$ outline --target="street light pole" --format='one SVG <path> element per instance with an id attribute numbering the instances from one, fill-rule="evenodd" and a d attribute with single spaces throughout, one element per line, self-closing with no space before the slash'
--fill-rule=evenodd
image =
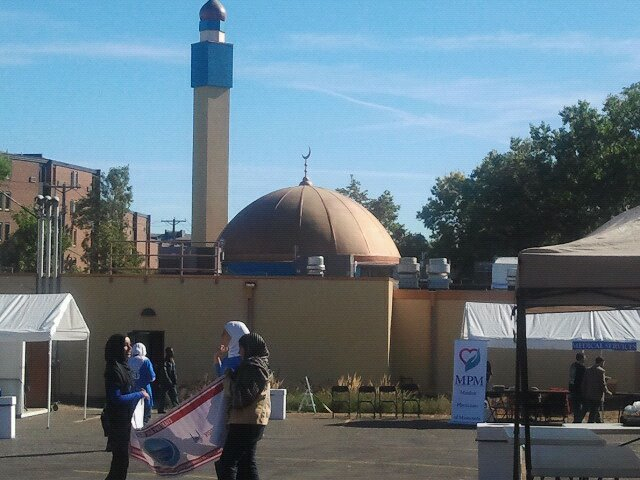
<path id="1" fill-rule="evenodd" d="M 67 211 L 66 200 L 66 195 L 68 191 L 77 190 L 81 187 L 78 185 L 71 185 L 69 186 L 65 183 L 58 185 L 50 183 L 44 183 L 43 187 L 56 190 L 56 191 L 61 193 L 62 198 L 60 208 L 60 229 L 59 227 L 60 246 L 62 245 L 62 232 L 64 232 L 66 228 L 66 215 Z M 61 247 L 57 253 L 60 272 L 62 275 L 64 268 L 64 256 L 65 252 Z M 57 279 L 57 288 L 60 289 L 60 278 Z"/>

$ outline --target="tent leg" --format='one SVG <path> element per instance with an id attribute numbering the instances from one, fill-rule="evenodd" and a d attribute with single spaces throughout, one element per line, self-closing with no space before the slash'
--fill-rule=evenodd
<path id="1" fill-rule="evenodd" d="M 52 367 L 51 369 L 52 361 L 52 340 L 49 340 L 48 345 L 48 382 L 47 405 L 47 429 L 51 428 L 50 427 L 51 401 L 52 379 Z"/>
<path id="2" fill-rule="evenodd" d="M 513 463 L 513 480 L 520 480 L 521 478 L 520 470 L 521 466 L 520 461 L 520 447 L 521 443 L 520 438 L 520 413 L 521 401 L 520 365 L 520 357 L 517 349 L 516 348 L 515 369 L 515 402 L 513 411 L 514 413 L 514 440 Z"/>
<path id="3" fill-rule="evenodd" d="M 84 404 L 84 420 L 88 419 L 87 418 L 87 410 L 88 388 L 88 374 L 89 352 L 89 336 L 87 336 L 86 345 L 85 369 L 85 381 Z"/>
<path id="4" fill-rule="evenodd" d="M 526 326 L 526 309 L 520 304 L 518 304 L 517 311 L 517 352 L 519 363 L 519 386 L 520 406 L 522 406 L 524 430 L 525 435 L 524 444 L 526 475 L 527 480 L 531 480 L 531 453 L 530 430 L 530 421 L 528 395 L 529 397 L 528 368 Z"/>

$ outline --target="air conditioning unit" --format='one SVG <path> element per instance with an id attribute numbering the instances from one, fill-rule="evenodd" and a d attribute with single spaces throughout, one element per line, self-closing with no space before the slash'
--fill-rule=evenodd
<path id="1" fill-rule="evenodd" d="M 324 256 L 310 256 L 307 260 L 307 275 L 314 276 L 324 276 L 325 272 Z"/>
<path id="2" fill-rule="evenodd" d="M 31 183 L 36 183 L 37 181 L 36 177 L 34 176 L 29 176 L 28 178 L 28 182 Z"/>
<path id="3" fill-rule="evenodd" d="M 399 283 L 399 288 L 404 289 L 419 289 L 419 283 L 420 265 L 415 257 L 402 257 L 397 267 L 397 272 Z"/>

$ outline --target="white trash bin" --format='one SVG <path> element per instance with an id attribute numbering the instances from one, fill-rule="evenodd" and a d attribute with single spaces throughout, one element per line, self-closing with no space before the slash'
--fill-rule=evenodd
<path id="1" fill-rule="evenodd" d="M 16 397 L 14 396 L 4 396 L 0 398 L 0 439 L 15 439 L 15 434 Z"/>
<path id="2" fill-rule="evenodd" d="M 271 411 L 270 420 L 282 420 L 286 419 L 286 389 L 271 389 L 270 392 L 271 407 Z"/>

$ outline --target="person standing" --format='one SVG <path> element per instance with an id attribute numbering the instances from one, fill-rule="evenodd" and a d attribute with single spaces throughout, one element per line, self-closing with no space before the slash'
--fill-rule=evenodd
<path id="1" fill-rule="evenodd" d="M 582 382 L 582 392 L 585 411 L 589 411 L 588 423 L 602 423 L 601 412 L 604 402 L 605 394 L 612 395 L 607 386 L 604 366 L 605 360 L 601 357 L 596 357 L 594 365 L 586 369 Z"/>
<path id="2" fill-rule="evenodd" d="M 157 378 L 151 362 L 146 356 L 146 346 L 142 343 L 134 343 L 132 351 L 132 356 L 129 360 L 129 366 L 132 372 L 135 389 L 144 389 L 148 395 L 144 403 L 144 411 L 143 424 L 146 425 L 149 421 L 151 417 L 151 409 L 153 405 L 153 400 L 151 384 Z"/>
<path id="3" fill-rule="evenodd" d="M 582 388 L 582 383 L 586 369 L 585 365 L 586 357 L 583 353 L 580 352 L 575 355 L 576 361 L 571 364 L 569 371 L 569 386 L 568 384 L 570 406 L 573 413 L 574 423 L 581 423 L 586 413 L 583 405 Z"/>
<path id="4" fill-rule="evenodd" d="M 243 322 L 239 321 L 228 321 L 224 327 L 221 336 L 221 343 L 219 348 L 214 357 L 214 366 L 217 377 L 224 375 L 227 369 L 234 371 L 238 366 L 242 360 L 239 353 L 239 339 L 244 335 L 249 333 L 249 330 Z"/>
<path id="5" fill-rule="evenodd" d="M 158 401 L 158 413 L 165 413 L 166 397 L 167 395 L 171 403 L 171 407 L 174 408 L 179 404 L 177 388 L 177 378 L 176 367 L 173 348 L 168 346 L 165 350 L 165 356 L 163 365 L 159 372 L 158 383 L 159 381 L 160 395 Z"/>
<path id="6" fill-rule="evenodd" d="M 131 354 L 131 344 L 129 338 L 118 334 L 110 336 L 105 346 L 105 359 L 106 365 L 104 374 L 106 399 L 105 413 L 108 419 L 109 428 L 107 432 L 108 441 L 106 450 L 112 452 L 112 459 L 109 472 L 105 480 L 124 480 L 127 476 L 129 461 L 129 447 L 132 415 L 139 400 L 148 398 L 148 393 L 144 390 L 135 391 L 132 375 L 127 361 Z"/>
<path id="7" fill-rule="evenodd" d="M 258 442 L 262 437 L 270 415 L 270 385 L 271 373 L 268 362 L 269 353 L 264 339 L 256 333 L 242 335 L 239 341 L 240 353 L 242 360 L 236 371 L 227 373 L 225 380 L 225 393 L 229 398 L 230 406 L 227 435 L 219 462 L 216 466 L 219 480 L 260 480 L 255 456 Z"/>

